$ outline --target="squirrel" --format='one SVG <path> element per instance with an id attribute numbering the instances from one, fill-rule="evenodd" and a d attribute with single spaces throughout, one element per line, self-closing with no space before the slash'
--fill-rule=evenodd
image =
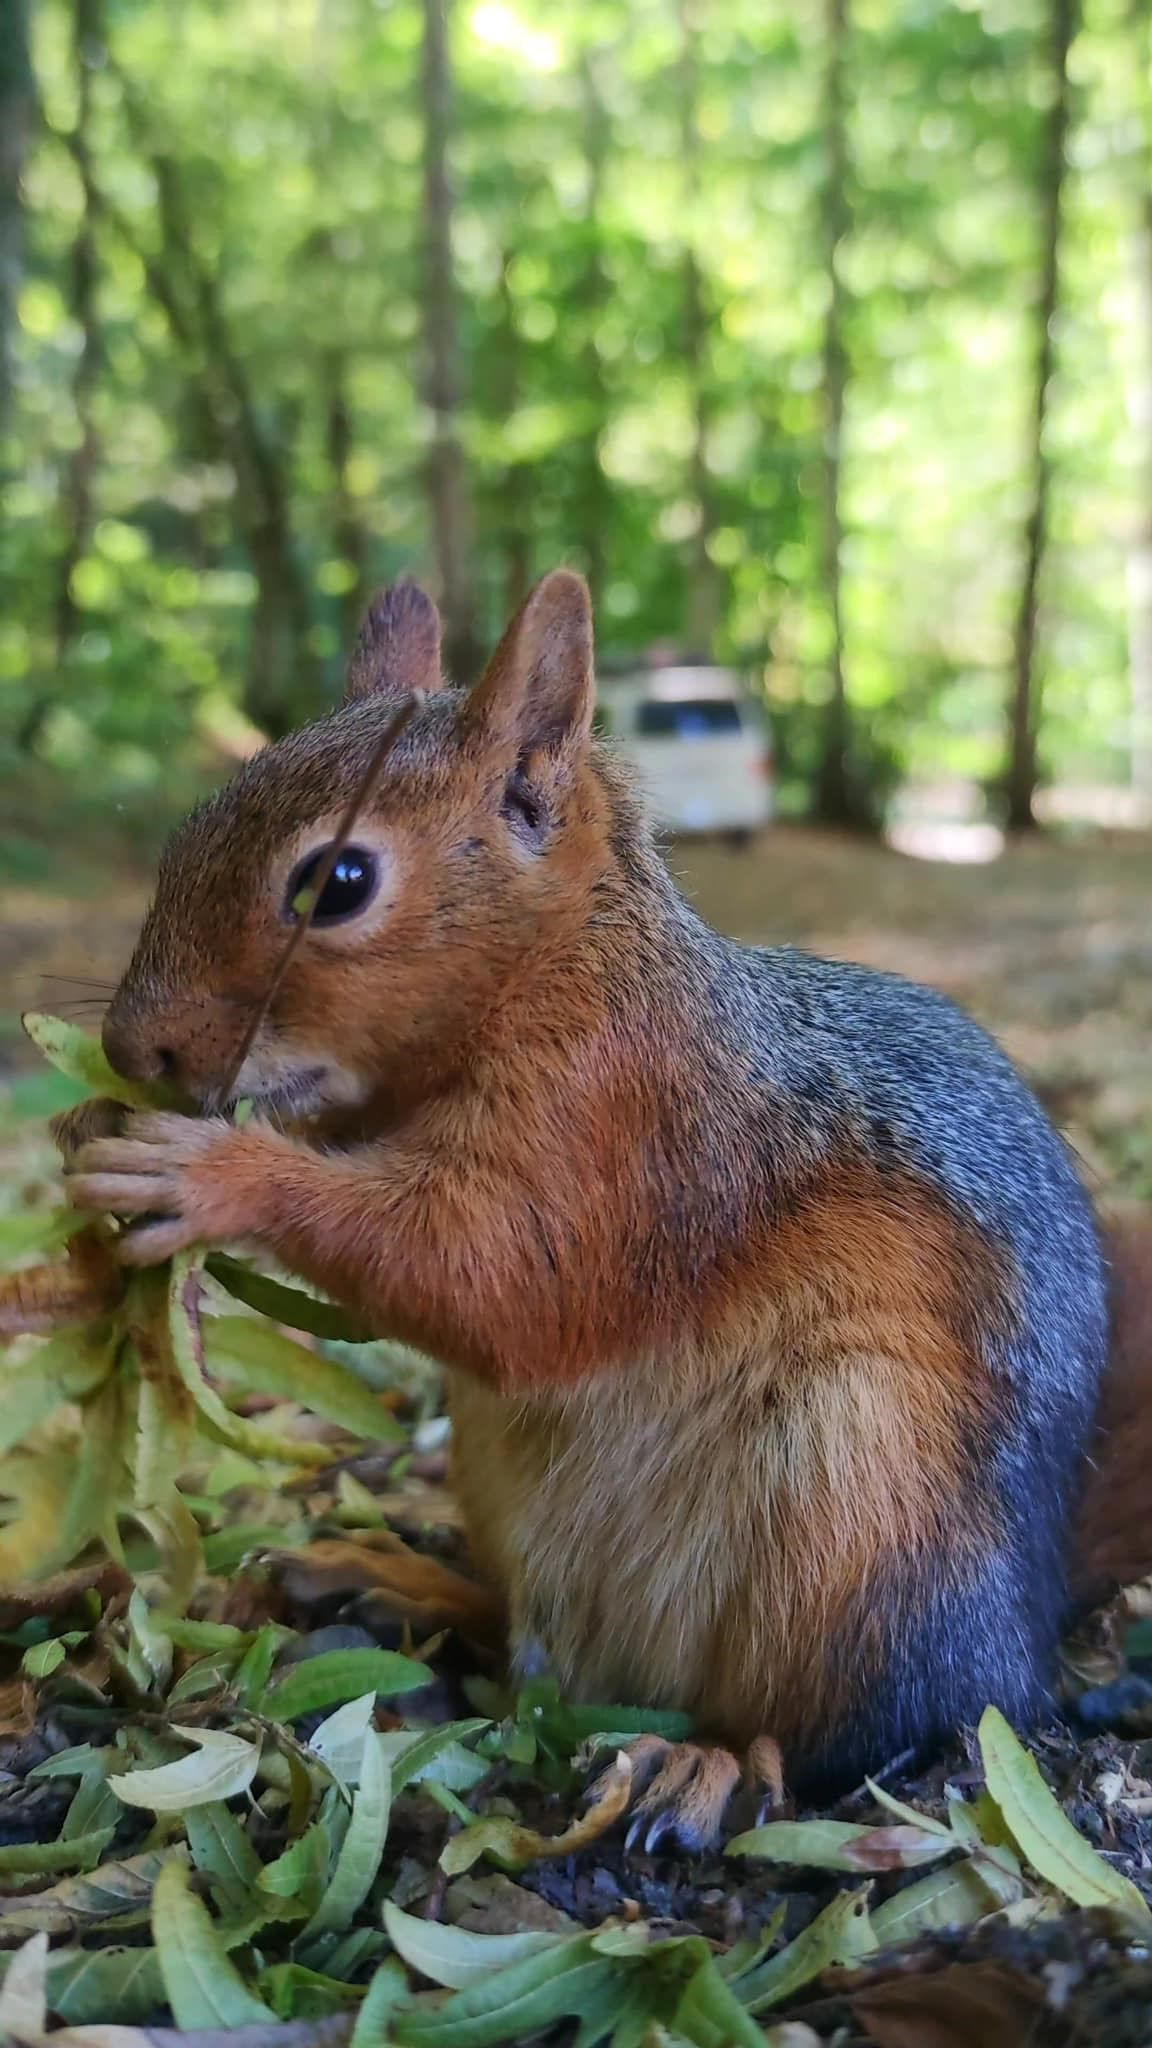
<path id="1" fill-rule="evenodd" d="M 1049 1701 L 1071 1580 L 1085 1597 L 1152 1565 L 1152 1502 L 1133 1440 L 1096 1436 L 1109 1344 L 1118 1352 L 1112 1407 L 1128 1426 L 1152 1369 L 1148 1236 L 1123 1239 L 1128 1292 L 1113 1311 L 1101 1229 L 1066 1146 L 994 1040 L 943 996 L 886 973 L 721 938 L 678 893 L 625 769 L 592 729 L 595 688 L 591 604 L 580 577 L 558 569 L 535 587 L 471 692 L 443 683 L 436 607 L 411 583 L 381 594 L 367 611 L 341 708 L 259 752 L 170 839 L 138 944 L 103 1023 L 106 1056 L 126 1078 L 167 1078 L 203 1116 L 118 1111 L 121 1127 L 75 1118 L 61 1139 L 74 1200 L 122 1219 L 122 1258 L 146 1266 L 189 1246 L 247 1241 L 449 1371 L 456 1484 L 476 1565 L 503 1598 L 515 1670 L 552 1673 L 570 1696 L 685 1710 L 702 1732 L 698 1742 L 636 1744 L 634 1788 L 646 1840 L 712 1841 L 743 1773 L 767 1798 L 826 1799 L 905 1751 L 926 1752 L 995 1704 L 1022 1726 Z M 231 1090 L 258 1111 L 238 1126 L 219 1113 L 233 1060 L 386 722 L 409 692 L 425 697 L 384 763 Z"/>

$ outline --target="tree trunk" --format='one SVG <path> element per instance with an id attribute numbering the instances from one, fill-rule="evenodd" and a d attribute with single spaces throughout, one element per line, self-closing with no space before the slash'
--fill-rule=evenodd
<path id="1" fill-rule="evenodd" d="M 351 645 L 368 597 L 368 550 L 366 533 L 349 482 L 349 466 L 353 450 L 352 418 L 348 394 L 347 359 L 343 351 L 335 347 L 327 352 L 324 363 L 326 448 L 331 479 L 332 535 L 335 552 L 352 577 L 341 599 L 341 629 L 345 646 Z"/>
<path id="2" fill-rule="evenodd" d="M 497 524 L 504 567 L 503 609 L 508 616 L 516 612 L 527 596 L 531 580 L 532 558 L 531 514 L 528 471 L 524 462 L 507 461 L 502 473 Z M 499 417 L 508 422 L 515 416 L 521 401 L 521 349 L 510 282 L 513 255 L 507 252 L 502 260 L 499 293 L 501 317 L 495 398 Z"/>
<path id="3" fill-rule="evenodd" d="M 1142 127 L 1142 143 L 1136 155 L 1136 231 L 1133 237 L 1133 278 L 1139 313 L 1139 353 L 1128 396 L 1129 423 L 1140 452 L 1141 494 L 1127 561 L 1130 695 L 1130 774 L 1132 788 L 1148 805 L 1152 805 L 1152 13 L 1147 0 L 1133 0 L 1129 19 L 1133 33 L 1138 112 Z"/>
<path id="4" fill-rule="evenodd" d="M 24 257 L 24 221 L 21 180 L 35 112 L 35 88 L 29 48 L 28 0 L 0 0 L 0 477 L 8 471 L 7 446 L 11 428 L 14 344 Z"/>
<path id="5" fill-rule="evenodd" d="M 449 45 L 449 0 L 424 0 L 421 78 L 424 111 L 423 184 L 424 273 L 423 282 L 424 394 L 431 421 L 426 477 L 433 551 L 445 626 L 445 649 L 449 672 L 458 684 L 472 681 L 478 665 L 471 555 L 472 532 L 466 468 L 460 433 L 459 345 L 452 240 L 453 199 L 448 162 L 452 115 L 452 72 Z"/>
<path id="6" fill-rule="evenodd" d="M 251 621 L 243 707 L 254 723 L 274 738 L 315 713 L 321 701 L 321 666 L 311 642 L 312 614 L 308 584 L 300 563 L 293 534 L 289 464 L 260 415 L 245 363 L 234 345 L 218 277 L 197 246 L 178 162 L 154 144 L 148 116 L 129 81 L 119 73 L 129 126 L 145 152 L 156 180 L 163 258 L 145 260 L 145 277 L 167 316 L 173 332 L 191 354 L 190 371 L 199 419 L 236 475 L 238 516 L 258 590 Z"/>
<path id="7" fill-rule="evenodd" d="M 814 803 L 814 814 L 826 823 L 859 828 L 870 822 L 853 752 L 853 731 L 846 686 L 842 599 L 842 481 L 844 420 L 848 365 L 844 331 L 846 302 L 841 272 L 841 253 L 850 228 L 846 94 L 846 62 L 849 31 L 849 0 L 825 0 L 826 51 L 823 102 L 825 173 L 822 214 L 826 306 L 821 357 L 823 553 L 823 579 L 830 630 L 830 693 L 824 713 Z"/>
<path id="8" fill-rule="evenodd" d="M 682 352 L 688 386 L 692 433 L 689 485 L 696 515 L 688 567 L 686 628 L 687 652 L 705 662 L 712 658 L 720 607 L 719 579 L 709 548 L 715 522 L 708 453 L 712 406 L 709 384 L 710 319 L 706 283 L 699 260 L 696 238 L 700 230 L 700 141 L 698 120 L 699 0 L 679 0 L 680 50 L 680 122 L 686 222 L 686 238 L 682 264 Z"/>
<path id="9" fill-rule="evenodd" d="M 79 614 L 73 590 L 75 571 L 89 550 L 92 532 L 94 483 L 100 456 L 100 441 L 94 413 L 94 400 L 103 352 L 97 300 L 98 285 L 97 206 L 93 189 L 93 79 L 103 60 L 102 0 L 74 0 L 72 18 L 72 62 L 77 108 L 72 154 L 81 182 L 82 210 L 70 257 L 70 309 L 81 339 L 72 376 L 72 395 L 78 439 L 64 470 L 61 494 L 63 542 L 58 568 L 55 608 L 55 639 L 57 664 L 65 660 L 77 629 Z"/>
<path id="10" fill-rule="evenodd" d="M 1140 310 L 1141 361 L 1129 396 L 1129 416 L 1132 432 L 1141 445 L 1141 498 L 1127 563 L 1130 691 L 1131 695 L 1130 770 L 1132 787 L 1148 803 L 1152 803 L 1152 183 L 1144 183 L 1139 202 L 1140 226 L 1134 241 L 1134 271 Z M 1152 149 L 1147 174 L 1152 177 Z"/>
<path id="11" fill-rule="evenodd" d="M 1046 540 L 1051 466 L 1045 447 L 1045 432 L 1054 360 L 1054 323 L 1058 305 L 1062 203 L 1069 110 L 1068 57 L 1076 26 L 1076 0 L 1050 0 L 1048 60 L 1051 101 L 1045 124 L 1040 171 L 1040 282 L 1034 313 L 1034 344 L 1032 397 L 1026 453 L 1029 499 L 1024 531 L 1023 564 L 1014 625 L 1012 683 L 1009 713 L 1009 751 L 1005 798 L 1005 825 L 1010 832 L 1023 833 L 1035 827 L 1034 805 L 1038 781 L 1039 686 L 1036 671 L 1038 593 Z"/>
<path id="12" fill-rule="evenodd" d="M 603 363 L 599 348 L 598 323 L 610 289 L 604 266 L 601 238 L 601 204 L 610 137 L 608 116 L 597 80 L 595 52 L 581 51 L 579 66 L 583 116 L 585 191 L 582 224 L 586 248 L 579 281 L 578 318 L 584 331 L 579 353 L 580 390 L 586 418 L 577 453 L 575 526 L 594 607 L 600 605 L 606 578 L 606 550 L 611 494 L 601 461 L 601 441 L 608 409 Z"/>

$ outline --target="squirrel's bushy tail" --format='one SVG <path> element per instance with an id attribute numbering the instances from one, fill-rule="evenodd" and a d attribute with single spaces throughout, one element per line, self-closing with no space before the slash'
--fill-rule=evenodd
<path id="1" fill-rule="evenodd" d="M 1152 1574 L 1152 1214 L 1146 1213 L 1107 1222 L 1104 1241 L 1112 1270 L 1113 1334 L 1109 1367 L 1102 1388 L 1098 1436 L 1092 1451 L 1093 1463 L 1074 1538 L 1070 1589 L 1074 1603 L 1080 1609 L 1106 1601 L 1118 1588 Z"/>

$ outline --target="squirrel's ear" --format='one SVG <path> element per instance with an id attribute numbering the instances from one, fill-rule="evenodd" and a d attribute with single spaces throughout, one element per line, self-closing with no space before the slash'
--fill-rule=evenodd
<path id="1" fill-rule="evenodd" d="M 440 618 L 435 604 L 415 583 L 403 580 L 377 594 L 367 610 L 347 669 L 345 703 L 378 694 L 401 695 L 415 689 L 430 693 L 442 687 Z"/>
<path id="2" fill-rule="evenodd" d="M 471 696 L 470 715 L 494 741 L 514 743 L 521 754 L 585 739 L 591 727 L 595 692 L 592 610 L 588 588 L 579 575 L 560 568 L 539 581 L 507 629 Z"/>

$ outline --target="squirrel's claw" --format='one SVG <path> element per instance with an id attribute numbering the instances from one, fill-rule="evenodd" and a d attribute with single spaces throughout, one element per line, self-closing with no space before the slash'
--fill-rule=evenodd
<path id="1" fill-rule="evenodd" d="M 779 1745 L 764 1736 L 751 1745 L 743 1765 L 731 1750 L 704 1742 L 673 1743 L 648 1734 L 623 1747 L 632 1765 L 634 1793 L 638 1794 L 625 1845 L 629 1853 L 641 1845 L 645 1853 L 652 1854 L 668 1840 L 689 1851 L 707 1848 L 719 1839 L 728 1805 L 742 1782 L 762 1794 L 762 1809 L 775 1810 L 784 1798 Z M 595 1781 L 588 1796 L 596 1798 Z"/>
<path id="2" fill-rule="evenodd" d="M 113 1137 L 121 1133 L 127 1113 L 122 1105 L 108 1098 L 91 1097 L 50 1118 L 49 1126 L 50 1134 L 66 1166 L 72 1163 L 84 1146 L 98 1139 Z"/>

